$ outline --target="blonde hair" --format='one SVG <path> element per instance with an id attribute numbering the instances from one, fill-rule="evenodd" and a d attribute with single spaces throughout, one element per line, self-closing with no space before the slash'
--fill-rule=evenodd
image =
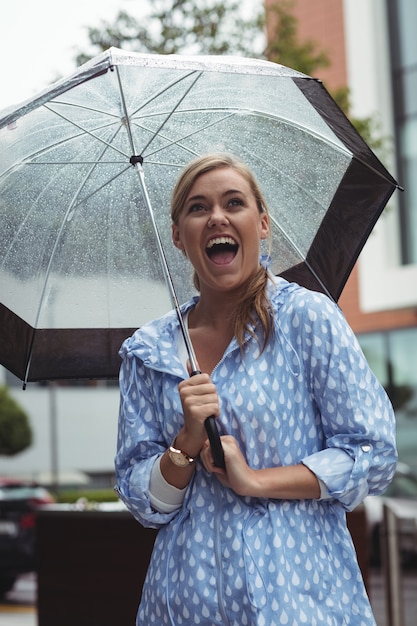
<path id="1" fill-rule="evenodd" d="M 259 212 L 268 214 L 266 203 L 256 178 L 247 165 L 234 156 L 227 154 L 212 154 L 199 157 L 190 163 L 181 173 L 173 190 L 171 201 L 171 219 L 173 223 L 177 224 L 187 198 L 191 189 L 198 177 L 211 171 L 222 168 L 231 168 L 240 174 L 248 184 L 255 198 Z M 267 295 L 268 270 L 260 265 L 258 271 L 249 282 L 233 316 L 233 323 L 234 333 L 242 350 L 246 331 L 253 336 L 261 343 L 256 332 L 259 328 L 263 334 L 262 349 L 264 349 L 271 333 L 272 327 L 273 311 Z M 199 278 L 195 270 L 193 280 L 195 288 L 200 291 Z M 271 243 L 271 236 L 269 232 L 269 238 Z"/>

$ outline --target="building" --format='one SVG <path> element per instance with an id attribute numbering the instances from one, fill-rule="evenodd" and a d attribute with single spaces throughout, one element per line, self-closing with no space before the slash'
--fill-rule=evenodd
<path id="1" fill-rule="evenodd" d="M 400 459 L 417 468 L 417 160 L 417 40 L 413 29 L 417 19 L 417 5 L 414 0 L 293 0 L 291 12 L 297 17 L 299 40 L 314 40 L 330 57 L 331 65 L 317 74 L 330 91 L 347 85 L 350 91 L 351 113 L 356 118 L 374 117 L 381 127 L 381 135 L 392 139 L 392 149 L 384 163 L 405 190 L 395 193 L 371 235 L 344 290 L 339 303 L 358 338 L 374 371 L 391 396 L 397 415 L 397 437 Z"/>

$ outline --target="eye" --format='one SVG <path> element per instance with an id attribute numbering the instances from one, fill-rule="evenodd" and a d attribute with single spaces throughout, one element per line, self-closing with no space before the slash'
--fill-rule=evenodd
<path id="1" fill-rule="evenodd" d="M 227 206 L 231 208 L 243 206 L 244 205 L 244 201 L 240 198 L 236 197 L 229 199 Z"/>
<path id="2" fill-rule="evenodd" d="M 188 211 L 189 213 L 193 213 L 197 212 L 206 211 L 206 207 L 203 204 L 199 203 L 194 203 L 189 206 Z"/>

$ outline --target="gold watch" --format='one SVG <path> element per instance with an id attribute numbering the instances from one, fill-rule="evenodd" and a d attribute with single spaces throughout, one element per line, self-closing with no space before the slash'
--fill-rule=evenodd
<path id="1" fill-rule="evenodd" d="M 176 448 L 175 445 L 175 439 L 169 448 L 168 454 L 170 459 L 172 463 L 178 467 L 186 467 L 194 463 L 195 459 L 191 457 L 183 451 Z"/>

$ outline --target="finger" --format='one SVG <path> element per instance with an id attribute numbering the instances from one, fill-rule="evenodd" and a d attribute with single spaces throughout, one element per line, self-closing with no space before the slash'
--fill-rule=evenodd
<path id="1" fill-rule="evenodd" d="M 204 385 L 214 391 L 216 389 L 214 385 L 207 374 L 199 374 L 191 378 L 184 380 L 179 383 L 179 390 L 186 389 L 191 389 L 199 387 Z"/>
<path id="2" fill-rule="evenodd" d="M 209 442 L 206 440 L 200 452 L 200 457 L 206 470 L 210 473 L 213 471 L 214 463 Z"/>
<path id="3" fill-rule="evenodd" d="M 222 468 L 217 467 L 214 463 L 214 459 L 212 453 L 210 444 L 208 438 L 200 451 L 200 457 L 206 470 L 212 474 L 216 474 L 220 476 L 226 476 L 226 471 Z"/>
<path id="4" fill-rule="evenodd" d="M 206 417 L 214 412 L 216 416 L 219 414 L 219 400 L 216 389 L 212 383 L 207 384 L 203 384 L 195 386 L 190 385 L 182 386 L 179 389 L 180 397 L 184 410 L 198 409 L 204 406 L 205 415 Z"/>

